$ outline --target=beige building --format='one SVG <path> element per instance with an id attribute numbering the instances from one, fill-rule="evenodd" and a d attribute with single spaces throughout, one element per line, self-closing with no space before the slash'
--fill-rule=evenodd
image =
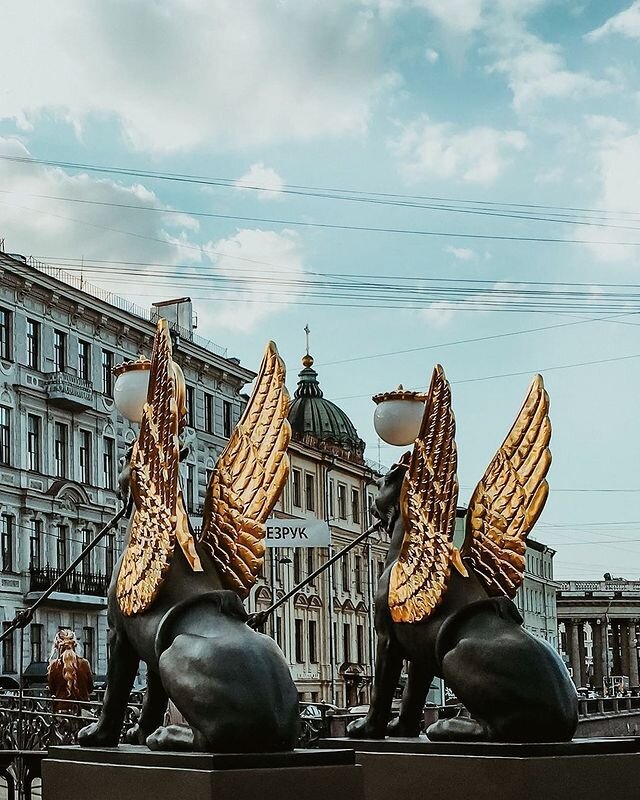
<path id="1" fill-rule="evenodd" d="M 377 466 L 364 460 L 364 444 L 350 420 L 342 410 L 323 397 L 311 356 L 304 357 L 289 416 L 293 434 L 290 448 L 291 470 L 288 483 L 276 509 L 276 516 L 317 518 L 328 521 L 331 537 L 331 548 L 281 548 L 268 550 L 264 576 L 249 598 L 249 610 L 264 609 L 307 576 L 370 525 L 369 508 L 376 491 Z M 378 577 L 381 573 L 388 545 L 387 536 L 376 535 L 357 547 L 278 610 L 271 629 L 289 661 L 301 698 L 312 701 L 326 700 L 342 707 L 368 702 L 374 659 L 373 600 Z"/>

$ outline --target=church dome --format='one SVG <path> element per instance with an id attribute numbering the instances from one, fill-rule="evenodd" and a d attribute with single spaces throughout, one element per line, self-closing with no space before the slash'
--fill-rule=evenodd
<path id="1" fill-rule="evenodd" d="M 288 418 L 291 425 L 293 438 L 314 447 L 325 450 L 358 463 L 363 463 L 365 444 L 359 437 L 355 427 L 345 412 L 334 403 L 325 398 L 318 382 L 318 374 L 313 368 L 313 358 L 307 353 L 302 360 L 303 368 L 298 375 L 299 381 L 290 408 Z"/>

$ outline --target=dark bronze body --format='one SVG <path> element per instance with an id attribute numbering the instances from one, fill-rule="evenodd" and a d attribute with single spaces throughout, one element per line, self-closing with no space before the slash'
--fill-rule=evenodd
<path id="1" fill-rule="evenodd" d="M 400 493 L 406 468 L 398 464 L 380 482 L 380 493 L 375 502 L 375 514 L 381 518 L 391 536 L 391 543 L 376 595 L 375 627 L 378 639 L 374 691 L 368 716 L 349 725 L 348 734 L 353 737 L 382 738 L 386 735 L 414 737 L 418 735 L 426 696 L 434 676 L 442 677 L 471 714 L 472 719 L 460 718 L 436 722 L 427 732 L 431 739 L 476 739 L 519 742 L 564 741 L 573 738 L 577 724 L 577 693 L 566 668 L 558 655 L 549 645 L 526 632 L 516 606 L 507 598 L 490 598 L 473 571 L 465 578 L 453 569 L 443 601 L 430 617 L 423 622 L 405 623 L 392 621 L 388 603 L 389 577 L 403 542 L 404 529 L 400 506 Z M 389 724 L 391 705 L 404 660 L 408 660 L 408 676 L 399 717 Z"/>
<path id="2" fill-rule="evenodd" d="M 263 752 L 293 749 L 298 729 L 297 692 L 282 653 L 270 637 L 253 631 L 245 623 L 246 615 L 238 594 L 223 589 L 215 568 L 206 554 L 198 549 L 205 571 L 195 574 L 177 548 L 170 570 L 153 605 L 144 613 L 125 618 L 116 599 L 116 584 L 121 562 L 116 565 L 108 596 L 110 654 L 107 689 L 100 720 L 81 730 L 78 741 L 85 746 L 117 746 L 131 689 L 141 660 L 147 663 L 147 690 L 139 723 L 127 733 L 127 742 L 147 745 L 153 749 L 179 749 L 218 752 Z M 179 726 L 161 727 L 169 697 L 188 721 L 191 729 Z"/>

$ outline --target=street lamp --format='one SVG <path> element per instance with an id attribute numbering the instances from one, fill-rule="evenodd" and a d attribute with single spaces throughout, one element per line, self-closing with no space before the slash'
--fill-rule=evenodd
<path id="1" fill-rule="evenodd" d="M 376 395 L 372 398 L 377 407 L 374 413 L 374 426 L 377 433 L 386 443 L 396 446 L 405 446 L 413 443 L 419 433 L 424 411 L 426 397 L 424 393 L 406 390 L 400 384 L 396 390 Z"/>
<path id="2" fill-rule="evenodd" d="M 116 377 L 113 393 L 115 406 L 125 418 L 132 422 L 140 423 L 142 419 L 144 406 L 147 401 L 151 361 L 141 356 L 136 360 L 122 363 L 113 368 L 113 372 Z"/>

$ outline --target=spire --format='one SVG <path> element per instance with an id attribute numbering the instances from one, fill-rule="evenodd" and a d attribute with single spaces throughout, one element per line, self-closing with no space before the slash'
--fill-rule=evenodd
<path id="1" fill-rule="evenodd" d="M 309 351 L 309 335 L 311 331 L 307 322 L 304 329 L 305 335 L 306 352 L 302 359 L 303 368 L 298 375 L 299 379 L 298 385 L 293 398 L 308 397 L 316 397 L 321 398 L 323 394 L 317 379 L 318 374 L 312 367 L 314 360 Z"/>
<path id="2" fill-rule="evenodd" d="M 308 368 L 312 366 L 314 362 L 314 360 L 309 351 L 309 335 L 311 331 L 307 322 L 304 329 L 306 344 L 306 353 L 302 359 L 302 363 L 305 368 Z"/>

